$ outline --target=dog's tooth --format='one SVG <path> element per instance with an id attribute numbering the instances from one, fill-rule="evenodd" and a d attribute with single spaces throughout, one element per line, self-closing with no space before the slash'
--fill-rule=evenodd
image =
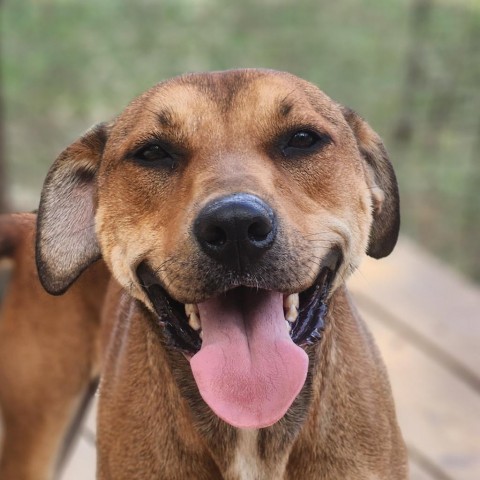
<path id="1" fill-rule="evenodd" d="M 288 333 L 292 332 L 291 331 L 291 326 L 290 322 L 286 320 L 285 322 L 286 324 Z"/>
<path id="2" fill-rule="evenodd" d="M 189 316 L 188 322 L 191 328 L 195 330 L 196 331 L 200 330 L 201 326 L 200 319 L 197 313 L 196 313 L 192 311 Z"/>
<path id="3" fill-rule="evenodd" d="M 185 304 L 185 312 L 187 316 L 190 316 L 191 313 L 199 314 L 198 305 L 196 304 Z"/>
<path id="4" fill-rule="evenodd" d="M 185 312 L 188 318 L 188 322 L 191 328 L 197 331 L 201 328 L 201 324 L 200 322 L 198 306 L 195 304 L 185 304 Z"/>
<path id="5" fill-rule="evenodd" d="M 286 320 L 292 323 L 295 322 L 298 316 L 299 300 L 299 294 L 297 293 L 295 294 L 291 294 L 284 298 L 284 302 L 285 316 Z"/>
<path id="6" fill-rule="evenodd" d="M 298 310 L 299 306 L 299 295 L 300 294 L 296 293 L 295 294 L 291 294 L 285 297 L 284 298 L 284 308 L 288 310 L 293 306 Z"/>
<path id="7" fill-rule="evenodd" d="M 293 304 L 285 314 L 285 318 L 288 322 L 292 323 L 295 322 L 298 317 L 298 309 Z"/>

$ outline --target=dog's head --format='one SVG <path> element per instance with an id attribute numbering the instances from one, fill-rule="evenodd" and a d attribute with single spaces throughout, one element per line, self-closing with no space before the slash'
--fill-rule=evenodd
<path id="1" fill-rule="evenodd" d="M 113 122 L 95 127 L 60 154 L 46 178 L 39 211 L 37 261 L 43 286 L 53 294 L 63 293 L 87 266 L 102 255 L 117 280 L 130 294 L 140 300 L 162 321 L 172 344 L 185 352 L 203 397 L 218 415 L 236 426 L 261 428 L 278 420 L 287 409 L 305 382 L 308 359 L 302 347 L 318 340 L 330 295 L 359 264 L 365 253 L 377 258 L 388 255 L 395 245 L 399 226 L 398 195 L 395 177 L 380 139 L 360 116 L 336 103 L 312 85 L 289 74 L 269 71 L 245 70 L 183 76 L 160 84 L 135 99 Z"/>

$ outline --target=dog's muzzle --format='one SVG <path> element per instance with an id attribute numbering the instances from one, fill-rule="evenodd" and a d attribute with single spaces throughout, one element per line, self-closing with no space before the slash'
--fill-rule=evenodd
<path id="1" fill-rule="evenodd" d="M 270 283 L 260 288 L 245 281 L 258 264 L 278 257 L 267 255 L 277 240 L 278 222 L 275 214 L 270 206 L 254 195 L 239 193 L 220 198 L 206 205 L 199 213 L 193 225 L 193 235 L 210 262 L 220 265 L 219 290 L 198 303 L 180 303 L 170 296 L 155 272 L 146 261 L 140 263 L 137 269 L 137 276 L 157 315 L 157 320 L 164 328 L 167 339 L 189 359 L 193 374 L 202 397 L 217 415 L 232 425 L 242 428 L 263 428 L 276 422 L 284 415 L 304 385 L 308 369 L 308 357 L 303 347 L 315 343 L 321 338 L 331 286 L 342 259 L 341 251 L 333 246 L 320 263 L 318 276 L 312 285 L 304 291 L 291 294 L 282 293 L 280 286 L 281 277 L 272 277 Z M 231 274 L 237 281 L 233 282 L 227 277 Z"/>

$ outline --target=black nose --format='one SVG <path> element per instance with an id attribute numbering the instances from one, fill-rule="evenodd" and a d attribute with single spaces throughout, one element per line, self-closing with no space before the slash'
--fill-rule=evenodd
<path id="1" fill-rule="evenodd" d="M 261 257 L 273 244 L 276 236 L 277 226 L 276 218 L 272 208 L 256 196 L 244 193 L 239 193 L 215 200 L 205 206 L 200 212 L 194 223 L 194 233 L 203 251 L 212 258 L 228 267 L 241 270 Z"/>

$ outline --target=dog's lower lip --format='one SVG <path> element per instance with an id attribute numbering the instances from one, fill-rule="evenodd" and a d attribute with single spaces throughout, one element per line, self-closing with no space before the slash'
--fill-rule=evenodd
<path id="1" fill-rule="evenodd" d="M 136 273 L 142 288 L 150 300 L 158 317 L 159 322 L 163 327 L 170 342 L 178 349 L 189 354 L 194 353 L 200 349 L 201 344 L 201 340 L 196 331 L 191 328 L 185 318 L 184 305 L 170 297 L 159 281 L 154 272 L 146 262 L 141 262 L 137 268 Z"/>
<path id="2" fill-rule="evenodd" d="M 173 299 L 163 287 L 154 272 L 146 262 L 141 262 L 138 267 L 136 272 L 143 289 L 152 303 L 160 323 L 165 329 L 168 339 L 173 346 L 189 355 L 195 354 L 201 347 L 201 329 L 191 327 L 186 313 L 184 304 Z M 299 294 L 298 318 L 291 324 L 290 335 L 295 344 L 302 346 L 309 345 L 318 341 L 321 337 L 324 324 L 324 320 L 327 310 L 329 292 L 342 258 L 341 253 L 337 250 L 332 250 L 324 259 L 320 272 L 312 286 Z M 247 287 L 235 287 L 239 288 L 249 288 Z"/>

